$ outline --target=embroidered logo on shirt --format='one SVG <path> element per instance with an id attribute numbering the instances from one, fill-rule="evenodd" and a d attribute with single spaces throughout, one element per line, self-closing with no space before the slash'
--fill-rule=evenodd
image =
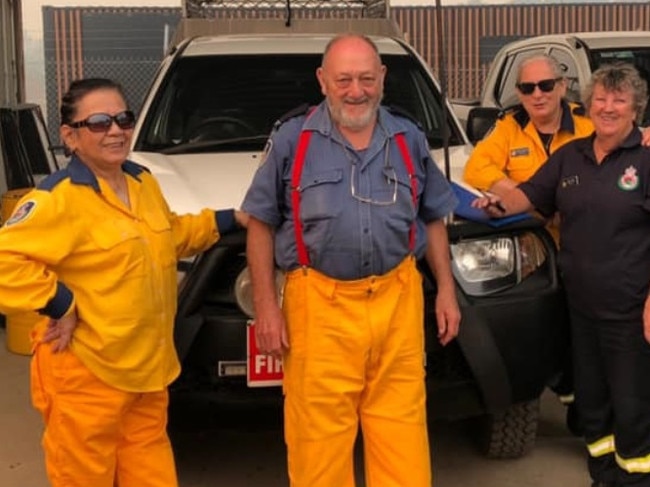
<path id="1" fill-rule="evenodd" d="M 515 157 L 528 156 L 530 153 L 530 149 L 527 147 L 523 147 L 519 148 L 511 149 L 510 153 L 510 157 Z"/>
<path id="2" fill-rule="evenodd" d="M 260 162 L 259 166 L 262 166 L 266 161 L 273 147 L 273 142 L 271 138 L 270 137 L 267 141 L 261 156 Z"/>
<path id="3" fill-rule="evenodd" d="M 575 186 L 579 185 L 579 179 L 578 175 L 573 175 L 562 179 L 560 183 L 561 188 L 566 188 L 570 186 Z"/>
<path id="4" fill-rule="evenodd" d="M 10 218 L 6 221 L 5 226 L 7 226 L 26 220 L 36 207 L 36 201 L 30 200 L 21 205 L 18 209 L 16 209 Z"/>
<path id="5" fill-rule="evenodd" d="M 618 187 L 623 190 L 628 191 L 634 190 L 638 187 L 639 181 L 636 168 L 634 166 L 630 166 L 626 168 L 624 174 L 619 178 L 618 183 Z"/>

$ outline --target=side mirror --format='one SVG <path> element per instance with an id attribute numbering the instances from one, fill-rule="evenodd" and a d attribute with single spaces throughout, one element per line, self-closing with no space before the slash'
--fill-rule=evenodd
<path id="1" fill-rule="evenodd" d="M 466 133 L 471 143 L 475 144 L 485 136 L 498 119 L 501 109 L 494 107 L 475 107 L 469 111 L 467 123 Z"/>

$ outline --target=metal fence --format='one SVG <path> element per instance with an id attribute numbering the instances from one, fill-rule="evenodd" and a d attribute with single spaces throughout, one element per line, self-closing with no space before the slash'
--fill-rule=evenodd
<path id="1" fill-rule="evenodd" d="M 166 50 L 166 43 L 181 16 L 179 8 L 65 8 L 43 7 L 46 89 L 47 123 L 52 141 L 59 144 L 59 101 L 71 81 L 84 77 L 104 77 L 116 80 L 124 87 L 129 106 L 137 112 Z"/>
<path id="2" fill-rule="evenodd" d="M 641 3 L 510 5 L 454 6 L 441 8 L 443 32 L 446 48 L 444 55 L 448 66 L 446 70 L 449 94 L 453 98 L 478 97 L 491 61 L 499 48 L 509 41 L 538 35 L 574 32 L 614 30 L 650 30 L 650 3 Z M 392 15 L 405 33 L 410 42 L 427 61 L 437 75 L 439 48 L 435 31 L 435 7 L 400 7 L 391 9 Z"/>

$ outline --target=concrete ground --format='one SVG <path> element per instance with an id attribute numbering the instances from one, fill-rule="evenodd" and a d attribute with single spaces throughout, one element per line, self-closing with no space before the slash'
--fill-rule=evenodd
<path id="1" fill-rule="evenodd" d="M 281 410 L 258 407 L 252 405 L 226 406 L 184 399 L 173 400 L 170 415 L 170 434 L 175 450 L 181 487 L 284 487 L 288 486 L 282 431 Z M 551 394 L 543 397 L 537 445 L 529 455 L 517 460 L 486 460 L 477 450 L 473 441 L 475 422 L 434 423 L 431 427 L 432 457 L 435 487 L 588 487 L 590 483 L 585 468 L 585 450 L 581 441 L 570 436 L 563 424 L 563 408 Z M 4 346 L 4 328 L 0 330 L 0 487 L 47 487 L 40 442 L 42 427 L 40 416 L 32 409 L 29 399 L 29 357 L 12 354 Z"/>

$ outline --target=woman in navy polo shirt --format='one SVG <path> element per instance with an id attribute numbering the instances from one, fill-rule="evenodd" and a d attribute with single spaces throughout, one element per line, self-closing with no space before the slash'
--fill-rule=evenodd
<path id="1" fill-rule="evenodd" d="M 636 69 L 628 64 L 616 64 L 602 67 L 595 71 L 585 93 L 585 103 L 595 127 L 594 135 L 574 141 L 559 149 L 533 177 L 498 199 L 506 214 L 536 209 L 546 216 L 558 211 L 561 215 L 560 238 L 560 264 L 570 307 L 574 352 L 577 407 L 582 418 L 589 455 L 588 466 L 595 487 L 650 486 L 650 306 L 650 149 L 641 146 L 641 134 L 635 123 L 644 112 L 647 101 L 647 87 Z M 505 214 L 496 205 L 497 197 L 477 199 L 474 204 L 494 216 Z"/>

